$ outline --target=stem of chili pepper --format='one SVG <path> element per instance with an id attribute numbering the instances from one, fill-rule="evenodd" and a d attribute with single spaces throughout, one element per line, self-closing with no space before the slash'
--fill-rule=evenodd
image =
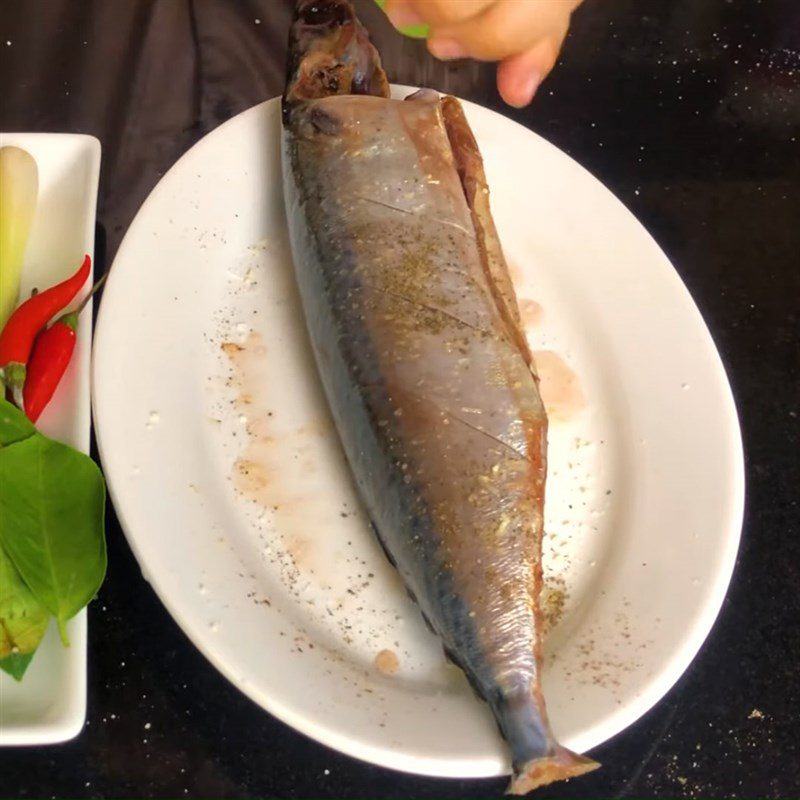
<path id="1" fill-rule="evenodd" d="M 105 272 L 95 283 L 86 296 L 85 296 L 77 307 L 72 313 L 79 316 L 80 314 L 88 303 L 105 283 L 109 273 Z"/>
<path id="2" fill-rule="evenodd" d="M 49 327 L 41 332 L 36 339 L 27 368 L 27 374 L 23 391 L 23 410 L 30 420 L 35 423 L 44 409 L 52 398 L 68 366 L 74 352 L 79 316 L 90 299 L 104 283 L 108 273 L 105 273 L 95 284 L 93 288 L 76 309 L 62 316 Z"/>
<path id="3" fill-rule="evenodd" d="M 55 314 L 62 310 L 72 300 L 83 285 L 91 272 L 91 257 L 86 255 L 79 269 L 70 277 L 58 284 L 44 291 L 39 292 L 20 305 L 13 313 L 0 334 L 0 379 L 13 393 L 15 402 L 21 406 L 22 402 L 22 389 L 25 382 L 26 366 L 35 338 L 39 332 Z"/>

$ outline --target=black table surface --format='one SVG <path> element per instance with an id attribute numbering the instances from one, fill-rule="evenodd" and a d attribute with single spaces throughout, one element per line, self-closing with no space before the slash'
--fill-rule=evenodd
<path id="1" fill-rule="evenodd" d="M 800 3 L 782 0 L 588 0 L 577 15 L 559 65 L 528 110 L 503 108 L 488 64 L 441 65 L 426 55 L 423 45 L 396 36 L 372 3 L 364 0 L 358 5 L 395 82 L 432 86 L 493 107 L 532 128 L 585 165 L 628 205 L 670 256 L 709 324 L 730 376 L 741 418 L 747 467 L 747 509 L 740 553 L 728 598 L 705 646 L 676 686 L 644 718 L 593 752 L 605 767 L 585 778 L 539 791 L 538 797 L 610 797 L 800 798 L 800 527 L 798 523 L 800 378 Z M 80 736 L 65 745 L 0 750 L 0 794 L 4 797 L 193 797 L 499 798 L 506 780 L 438 780 L 391 772 L 336 753 L 287 728 L 240 694 L 192 646 L 143 579 L 110 506 L 108 512 L 109 573 L 98 599 L 90 608 L 88 720 Z M 290 0 L 0 0 L 0 130 L 87 132 L 103 142 L 97 260 L 105 269 L 142 200 L 179 155 L 217 124 L 281 91 Z"/>

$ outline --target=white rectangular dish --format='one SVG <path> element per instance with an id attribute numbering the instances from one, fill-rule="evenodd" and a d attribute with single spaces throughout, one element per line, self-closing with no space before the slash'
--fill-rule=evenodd
<path id="1" fill-rule="evenodd" d="M 95 223 L 101 154 L 100 143 L 96 138 L 82 134 L 0 133 L 0 146 L 15 145 L 27 150 L 37 162 L 39 175 L 38 203 L 25 256 L 20 297 L 27 297 L 34 287 L 45 288 L 74 273 L 86 252 L 94 258 Z M 87 615 L 84 609 L 68 623 L 70 647 L 62 647 L 54 621 L 50 626 L 22 681 L 18 682 L 0 671 L 0 745 L 38 745 L 66 741 L 77 735 L 83 727 L 86 710 L 87 640 Z M 71 363 L 50 404 L 36 426 L 47 435 L 88 453 L 90 444 L 90 361 L 92 326 L 91 306 L 81 316 L 76 347 Z M 88 281 L 79 298 L 89 290 Z"/>

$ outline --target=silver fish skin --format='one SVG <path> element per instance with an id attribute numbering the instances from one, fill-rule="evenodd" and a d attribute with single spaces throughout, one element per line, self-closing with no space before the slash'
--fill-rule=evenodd
<path id="1" fill-rule="evenodd" d="M 552 734 L 540 686 L 542 626 L 539 604 L 546 462 L 547 420 L 508 271 L 490 213 L 486 181 L 477 145 L 458 101 L 425 90 L 404 101 L 391 100 L 378 55 L 347 0 L 299 0 L 290 36 L 288 79 L 283 102 L 283 170 L 287 222 L 304 315 L 324 391 L 356 485 L 380 541 L 451 660 L 461 667 L 478 695 L 488 703 L 509 746 L 514 773 L 509 791 L 515 794 L 595 769 L 598 764 L 561 746 Z"/>

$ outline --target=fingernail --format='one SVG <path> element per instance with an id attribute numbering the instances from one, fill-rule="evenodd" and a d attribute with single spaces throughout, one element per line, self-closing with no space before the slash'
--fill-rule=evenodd
<path id="1" fill-rule="evenodd" d="M 532 71 L 525 77 L 520 80 L 516 88 L 520 107 L 528 105 L 532 100 L 542 81 L 542 75 L 537 71 Z"/>
<path id="2" fill-rule="evenodd" d="M 467 56 L 467 52 L 460 43 L 452 39 L 441 38 L 443 39 L 433 39 L 429 41 L 429 49 L 434 56 L 443 60 L 447 60 L 463 58 Z"/>
<path id="3" fill-rule="evenodd" d="M 395 28 L 411 27 L 423 24 L 424 20 L 420 16 L 412 7 L 406 5 L 392 6 L 387 15 L 390 21 Z"/>

